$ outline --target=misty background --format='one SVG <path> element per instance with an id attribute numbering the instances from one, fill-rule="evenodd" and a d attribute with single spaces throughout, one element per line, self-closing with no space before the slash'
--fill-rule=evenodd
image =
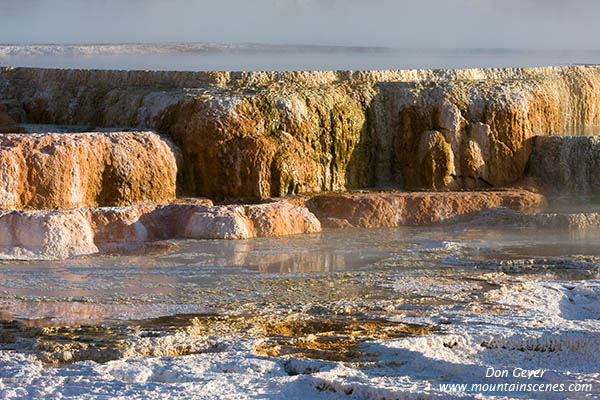
<path id="1" fill-rule="evenodd" d="M 185 70 L 283 70 L 514 67 L 600 63 L 600 25 L 596 20 L 600 12 L 600 0 L 188 0 L 0 0 L 0 65 L 60 68 Z"/>
<path id="2" fill-rule="evenodd" d="M 398 48 L 526 48 L 549 49 L 599 49 L 600 26 L 597 22 L 600 11 L 600 1 L 593 0 L 245 0 L 0 0 L 0 43 L 102 43 L 135 42 L 202 42 L 339 45 L 352 46 L 382 46 Z"/>

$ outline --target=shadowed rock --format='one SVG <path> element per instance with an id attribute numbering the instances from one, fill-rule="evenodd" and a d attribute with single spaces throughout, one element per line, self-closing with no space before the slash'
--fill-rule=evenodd
<path id="1" fill-rule="evenodd" d="M 546 191 L 555 194 L 600 194 L 600 137 L 593 137 L 589 136 L 577 137 L 536 137 L 534 143 L 534 149 L 528 164 L 528 174 L 538 180 Z"/>
<path id="2" fill-rule="evenodd" d="M 22 127 L 18 126 L 12 117 L 8 113 L 7 107 L 4 104 L 0 103 L 0 133 L 19 133 L 24 131 Z"/>
<path id="3" fill-rule="evenodd" d="M 468 223 L 468 226 L 508 226 L 531 227 L 541 229 L 545 229 L 575 231 L 590 231 L 596 238 L 600 225 L 600 213 L 594 212 L 580 212 L 558 213 L 548 212 L 531 214 L 505 209 L 495 209 L 493 210 L 485 210 L 480 213 L 474 214 L 471 219 L 460 221 Z"/>

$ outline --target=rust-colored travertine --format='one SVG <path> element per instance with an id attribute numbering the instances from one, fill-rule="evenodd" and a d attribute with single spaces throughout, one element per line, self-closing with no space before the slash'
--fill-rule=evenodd
<path id="1" fill-rule="evenodd" d="M 45 209 L 126 205 L 148 202 L 164 202 L 174 199 L 177 168 L 174 152 L 170 144 L 157 134 L 149 132 L 116 132 L 112 133 L 44 134 L 0 134 L 0 209 Z"/>
<path id="2" fill-rule="evenodd" d="M 244 239 L 321 232 L 320 221 L 304 207 L 296 206 L 284 201 L 274 201 L 263 204 L 221 206 L 199 205 L 194 202 L 159 205 L 150 204 L 119 207 L 84 208 L 67 210 L 34 210 L 0 211 L 0 259 L 57 259 L 103 253 L 136 251 L 148 242 L 177 238 L 222 239 Z"/>
<path id="3" fill-rule="evenodd" d="M 567 66 L 563 67 L 450 70 L 277 72 L 237 73 L 146 72 L 54 70 L 19 68 L 0 68 L 0 98 L 11 99 L 11 108 L 29 122 L 107 127 L 123 126 L 140 129 L 152 129 L 169 136 L 182 152 L 177 189 L 181 195 L 207 197 L 214 200 L 267 197 L 366 188 L 391 188 L 403 190 L 450 190 L 483 189 L 510 185 L 522 177 L 535 135 L 561 135 L 574 128 L 600 125 L 600 66 Z"/>
<path id="4" fill-rule="evenodd" d="M 324 227 L 334 228 L 347 227 L 373 228 L 378 227 L 395 227 L 405 225 L 423 225 L 473 213 L 487 209 L 504 207 L 520 211 L 536 210 L 544 205 L 545 200 L 542 195 L 525 191 L 508 190 L 508 191 L 462 192 L 380 192 L 358 193 L 335 193 L 316 196 L 307 201 L 308 207 L 319 219 Z"/>

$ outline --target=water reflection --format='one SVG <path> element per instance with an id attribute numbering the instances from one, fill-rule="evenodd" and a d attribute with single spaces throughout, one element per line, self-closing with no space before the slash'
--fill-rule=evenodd
<path id="1" fill-rule="evenodd" d="M 154 318 L 166 315 L 193 314 L 206 312 L 206 308 L 201 306 L 158 304 L 149 305 L 131 304 L 110 304 L 61 301 L 57 302 L 16 302 L 4 305 L 0 311 L 0 320 L 10 321 L 17 320 L 28 326 L 35 327 L 61 326 L 94 324 L 100 321 L 108 321 L 137 319 L 141 316 L 148 318 Z"/>
<path id="2" fill-rule="evenodd" d="M 467 228 L 463 227 L 394 228 L 363 230 L 330 231 L 312 235 L 238 241 L 208 240 L 181 240 L 168 242 L 175 246 L 163 246 L 173 251 L 157 255 L 129 255 L 82 258 L 57 262 L 4 262 L 0 269 L 0 319 L 17 316 L 44 324 L 49 324 L 48 318 L 67 321 L 76 317 L 78 321 L 172 314 L 204 312 L 216 305 L 251 300 L 259 291 L 271 290 L 268 282 L 279 282 L 293 278 L 292 286 L 312 277 L 321 282 L 327 282 L 329 277 L 344 271 L 359 271 L 366 274 L 383 269 L 393 274 L 412 268 L 430 268 L 433 274 L 452 274 L 452 268 L 488 269 L 505 260 L 538 258 L 545 268 L 554 268 L 548 260 L 551 256 L 561 258 L 557 268 L 570 264 L 569 269 L 600 267 L 600 249 L 597 245 L 597 232 L 542 231 L 532 228 Z"/>
<path id="3" fill-rule="evenodd" d="M 260 239 L 222 242 L 216 241 L 179 241 L 179 251 L 163 258 L 182 263 L 191 262 L 199 264 L 242 268 L 263 273 L 294 273 L 331 272 L 356 269 L 368 265 L 388 256 L 395 251 L 399 251 L 406 246 L 401 233 L 401 229 L 385 240 L 379 232 L 359 231 L 349 233 L 333 232 L 311 235 L 272 239 Z"/>

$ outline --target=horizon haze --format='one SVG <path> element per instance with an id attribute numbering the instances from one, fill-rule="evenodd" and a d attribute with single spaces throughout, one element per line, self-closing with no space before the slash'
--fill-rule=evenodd
<path id="1" fill-rule="evenodd" d="M 600 26 L 596 22 L 600 9 L 600 3 L 593 0 L 505 0 L 501 2 L 492 0 L 412 0 L 375 0 L 368 2 L 356 0 L 260 0 L 251 1 L 233 0 L 207 0 L 200 2 L 189 0 L 100 0 L 83 2 L 75 0 L 0 0 L 0 44 L 97 43 L 254 43 L 271 44 L 387 47 L 396 48 L 446 48 L 545 49 L 585 50 L 598 49 L 597 38 L 600 34 Z"/>

